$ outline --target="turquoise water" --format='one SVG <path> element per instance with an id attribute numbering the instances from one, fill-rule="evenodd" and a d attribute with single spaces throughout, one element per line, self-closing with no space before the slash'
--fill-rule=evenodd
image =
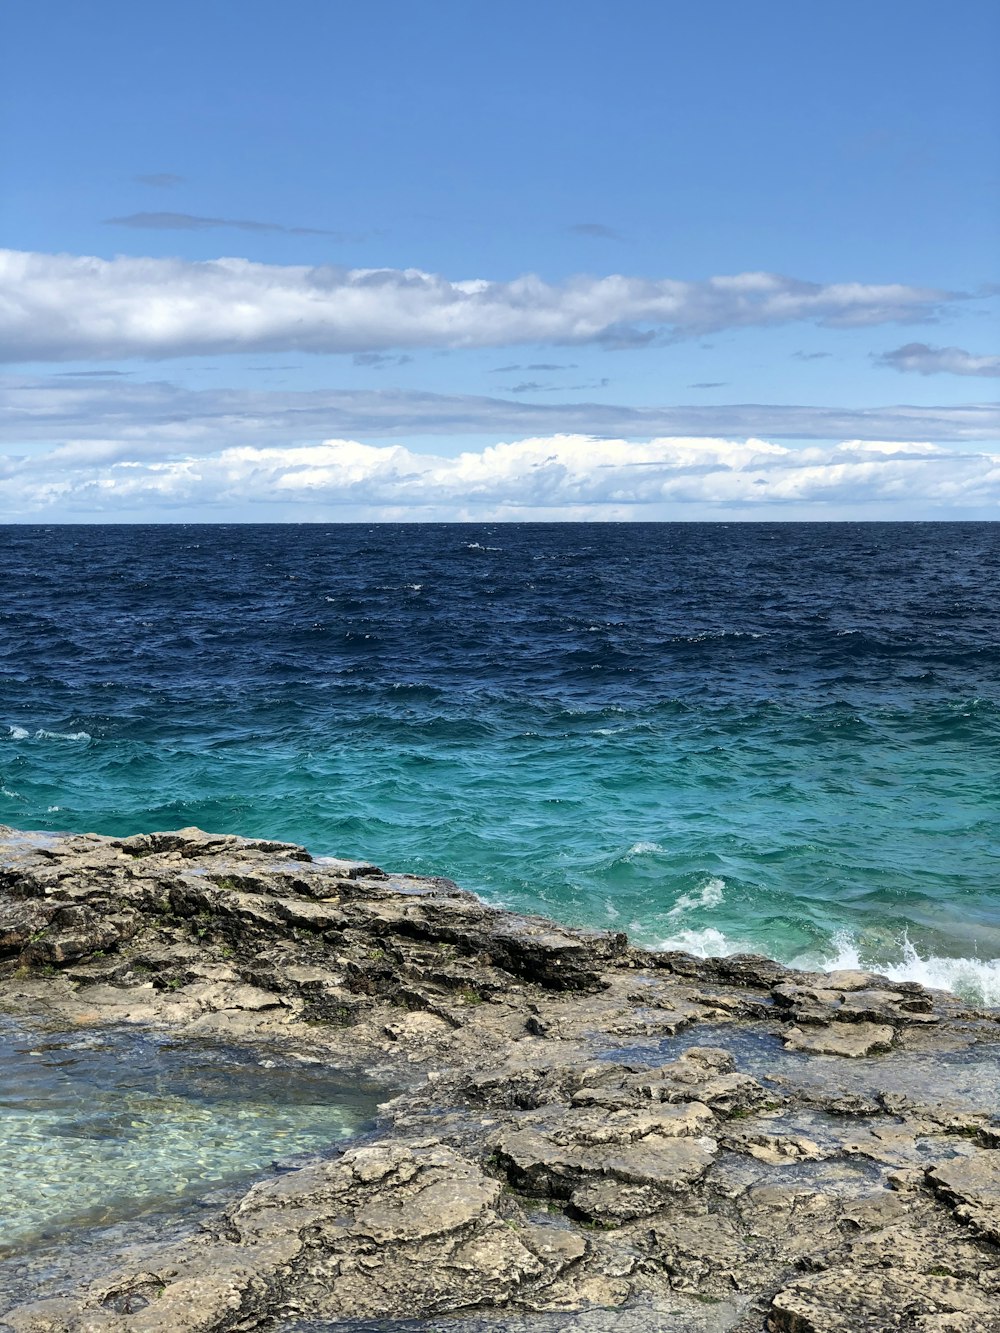
<path id="1" fill-rule="evenodd" d="M 5 529 L 8 590 L 0 616 L 0 819 L 17 826 L 122 833 L 187 825 L 302 841 L 314 851 L 370 858 L 394 869 L 447 874 L 493 901 L 575 922 L 629 929 L 641 942 L 711 954 L 747 948 L 808 965 L 862 962 L 1000 1003 L 1000 527 L 990 524 L 807 525 L 575 525 Z"/>
<path id="2" fill-rule="evenodd" d="M 135 1029 L 65 1032 L 28 1027 L 0 1014 L 0 1257 L 23 1253 L 59 1239 L 67 1230 L 107 1225 L 128 1218 L 189 1214 L 197 1200 L 221 1188 L 229 1188 L 306 1154 L 326 1153 L 359 1131 L 375 1117 L 376 1094 L 318 1065 L 299 1065 L 212 1045 L 173 1044 Z"/>

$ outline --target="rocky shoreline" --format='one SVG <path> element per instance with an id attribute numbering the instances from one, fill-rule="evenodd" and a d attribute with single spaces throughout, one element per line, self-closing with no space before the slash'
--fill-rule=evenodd
<path id="1" fill-rule="evenodd" d="M 491 908 L 446 880 L 387 874 L 371 865 L 311 856 L 300 847 L 186 830 L 121 839 L 0 831 L 0 1010 L 68 1024 L 156 1024 L 184 1037 L 268 1045 L 400 1088 L 371 1135 L 345 1152 L 256 1184 L 189 1237 L 141 1247 L 78 1290 L 0 1311 L 0 1327 L 19 1333 L 187 1333 L 327 1327 L 327 1321 L 412 1321 L 493 1319 L 510 1328 L 770 1330 L 774 1333 L 998 1333 L 1000 1313 L 1000 1016 L 941 993 L 859 972 L 803 974 L 751 955 L 709 960 L 633 948 L 623 934 L 581 931 Z"/>

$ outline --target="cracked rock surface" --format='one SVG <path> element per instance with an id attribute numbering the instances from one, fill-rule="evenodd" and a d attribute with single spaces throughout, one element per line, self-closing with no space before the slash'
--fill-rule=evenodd
<path id="1" fill-rule="evenodd" d="M 259 1182 L 185 1233 L 92 1255 L 88 1279 L 43 1285 L 34 1300 L 5 1307 L 0 1281 L 0 1327 L 22 1333 L 220 1333 L 224 1330 L 408 1329 L 448 1316 L 456 1333 L 500 1327 L 543 1333 L 560 1328 L 808 1333 L 1000 1333 L 1000 1028 L 995 1011 L 976 1011 L 947 995 L 859 971 L 806 975 L 754 956 L 708 959 L 634 949 L 623 934 L 582 931 L 493 909 L 447 880 L 388 874 L 370 864 L 313 858 L 301 847 L 184 830 L 122 839 L 23 833 L 0 829 L 0 1007 L 23 1018 L 70 1024 L 151 1024 L 185 1037 L 260 1045 L 360 1073 L 398 1090 L 371 1134 L 344 1150 Z"/>

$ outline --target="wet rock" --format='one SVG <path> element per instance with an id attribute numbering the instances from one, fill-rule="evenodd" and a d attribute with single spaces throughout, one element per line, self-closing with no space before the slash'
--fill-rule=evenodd
<path id="1" fill-rule="evenodd" d="M 536 1296 L 587 1252 L 586 1240 L 575 1234 L 558 1235 L 533 1223 L 509 1204 L 500 1212 L 501 1186 L 473 1164 L 434 1140 L 375 1144 L 350 1151 L 338 1161 L 292 1172 L 254 1189 L 225 1214 L 218 1235 L 175 1245 L 153 1272 L 122 1272 L 76 1298 L 35 1303 L 5 1316 L 16 1333 L 188 1333 L 253 1325 L 264 1310 L 288 1308 L 308 1318 L 377 1317 L 392 1312 L 424 1318 L 472 1304 L 502 1304 L 523 1289 Z"/>
<path id="2" fill-rule="evenodd" d="M 628 1079 L 628 1085 L 653 1101 L 672 1102 L 695 1098 L 723 1115 L 745 1114 L 765 1103 L 776 1104 L 781 1099 L 765 1089 L 757 1079 L 735 1070 L 734 1058 L 729 1052 L 715 1048 L 691 1047 L 675 1061 L 668 1062 L 648 1074 L 635 1075 Z"/>
<path id="3" fill-rule="evenodd" d="M 836 1023 L 804 1029 L 793 1026 L 785 1032 L 785 1049 L 823 1055 L 834 1055 L 857 1058 L 888 1051 L 895 1044 L 896 1036 L 894 1027 L 863 1022 L 853 1023 Z"/>

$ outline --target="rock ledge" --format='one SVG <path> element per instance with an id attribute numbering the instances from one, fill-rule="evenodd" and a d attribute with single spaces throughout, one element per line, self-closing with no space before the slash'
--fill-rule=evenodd
<path id="1" fill-rule="evenodd" d="M 178 1035 L 266 1045 L 371 1076 L 403 1091 L 385 1106 L 376 1133 L 342 1153 L 256 1184 L 189 1239 L 134 1249 L 86 1284 L 0 1310 L 0 1327 L 20 1333 L 201 1333 L 291 1327 L 296 1320 L 417 1319 L 498 1308 L 519 1319 L 610 1309 L 608 1327 L 827 1333 L 998 1333 L 1000 1329 L 1000 1030 L 995 1012 L 971 1010 L 953 997 L 862 972 L 801 974 L 758 956 L 706 960 L 634 949 L 623 934 L 583 931 L 495 910 L 447 880 L 388 874 L 369 864 L 313 857 L 295 845 L 180 830 L 121 839 L 0 831 L 0 1008 L 27 1018 L 69 1022 L 167 1024 Z"/>

